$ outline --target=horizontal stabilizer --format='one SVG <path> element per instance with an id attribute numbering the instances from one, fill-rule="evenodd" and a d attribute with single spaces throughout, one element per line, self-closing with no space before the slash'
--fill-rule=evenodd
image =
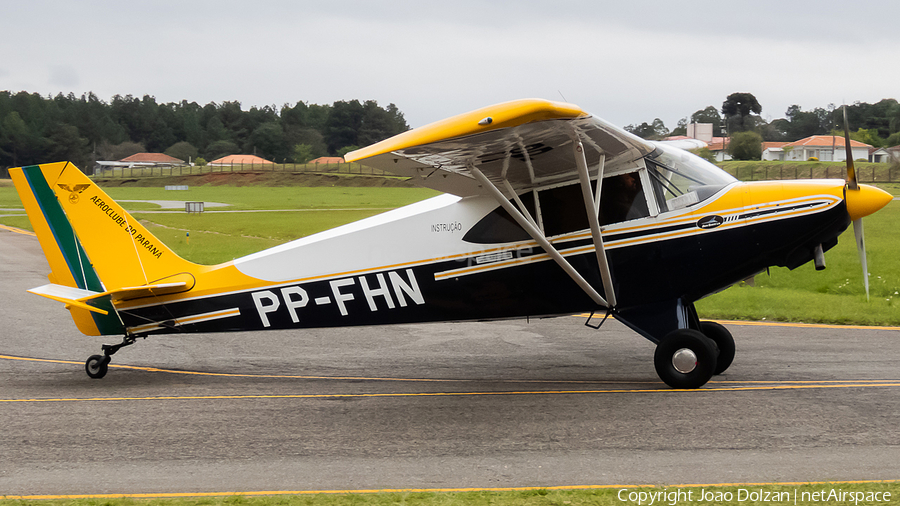
<path id="1" fill-rule="evenodd" d="M 158 296 L 183 291 L 187 286 L 187 282 L 175 282 L 124 288 L 103 292 L 98 292 L 54 284 L 47 284 L 27 291 L 31 293 L 104 315 L 109 313 L 86 303 L 88 301 L 108 296 L 114 301 L 125 300 L 150 296 Z"/>
<path id="2" fill-rule="evenodd" d="M 85 303 L 84 301 L 93 299 L 103 293 L 55 284 L 48 284 L 28 290 L 28 292 L 83 309 L 104 315 L 108 315 L 108 312 Z"/>

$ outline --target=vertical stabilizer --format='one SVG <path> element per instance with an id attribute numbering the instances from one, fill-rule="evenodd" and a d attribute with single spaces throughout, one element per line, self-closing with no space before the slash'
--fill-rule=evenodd
<path id="1" fill-rule="evenodd" d="M 8 170 L 11 176 L 51 268 L 50 281 L 54 284 L 99 293 L 192 277 L 201 267 L 177 256 L 71 163 L 61 162 Z M 89 335 L 122 333 L 123 329 L 109 297 L 91 300 L 91 305 L 107 311 L 106 315 L 72 306 L 68 307 L 80 331 Z"/>

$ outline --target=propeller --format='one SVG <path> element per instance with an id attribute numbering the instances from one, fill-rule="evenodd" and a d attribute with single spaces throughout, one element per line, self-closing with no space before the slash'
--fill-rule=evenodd
<path id="1" fill-rule="evenodd" d="M 860 189 L 853 159 L 849 131 L 849 125 L 846 105 L 843 105 L 843 111 L 844 133 L 845 141 L 847 172 L 847 193 L 854 192 L 860 192 Z M 870 294 L 867 264 L 867 258 L 865 246 L 862 216 L 852 220 L 855 239 L 861 264 L 862 265 L 865 290 L 868 302 Z"/>

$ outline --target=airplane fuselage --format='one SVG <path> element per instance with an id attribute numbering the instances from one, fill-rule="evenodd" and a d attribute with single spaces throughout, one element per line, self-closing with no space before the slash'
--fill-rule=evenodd
<path id="1" fill-rule="evenodd" d="M 253 286 L 205 295 L 202 277 L 189 294 L 165 296 L 143 306 L 138 299 L 117 307 L 130 333 L 233 331 L 555 316 L 598 309 L 595 303 L 531 240 L 497 244 L 476 244 L 463 239 L 469 230 L 498 206 L 488 197 L 461 198 L 445 195 L 283 245 L 218 267 L 239 272 L 243 280 L 253 280 Z M 816 244 L 829 248 L 850 222 L 842 198 L 843 180 L 733 183 L 696 206 L 606 226 L 603 232 L 622 317 L 648 338 L 657 340 L 674 325 L 685 325 L 678 308 L 774 265 L 795 267 L 811 259 Z M 591 284 L 602 290 L 589 231 L 581 230 L 550 238 L 553 244 Z"/>

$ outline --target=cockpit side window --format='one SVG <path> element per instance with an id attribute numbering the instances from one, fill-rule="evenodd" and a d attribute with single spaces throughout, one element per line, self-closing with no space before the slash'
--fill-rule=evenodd
<path id="1" fill-rule="evenodd" d="M 608 225 L 650 216 L 650 212 L 640 170 L 636 171 L 604 177 L 602 186 L 599 219 L 601 225 Z M 546 236 L 551 237 L 588 229 L 589 225 L 580 185 L 576 183 L 537 191 L 537 199 L 540 210 L 540 223 Z M 527 240 L 531 238 L 502 207 L 498 207 L 483 218 L 464 235 L 464 241 L 481 244 L 489 244 Z M 531 215 L 538 219 L 530 193 L 522 196 L 522 200 Z M 596 181 L 592 181 L 592 191 L 596 191 Z"/>
<path id="2" fill-rule="evenodd" d="M 602 226 L 631 220 L 649 216 L 650 213 L 639 171 L 604 178 L 601 193 L 599 222 Z"/>
<path id="3" fill-rule="evenodd" d="M 714 165 L 688 152 L 658 143 L 657 150 L 647 156 L 644 160 L 657 197 L 657 201 L 662 212 L 678 210 L 694 205 L 710 197 L 726 186 L 737 181 L 737 180 Z"/>

